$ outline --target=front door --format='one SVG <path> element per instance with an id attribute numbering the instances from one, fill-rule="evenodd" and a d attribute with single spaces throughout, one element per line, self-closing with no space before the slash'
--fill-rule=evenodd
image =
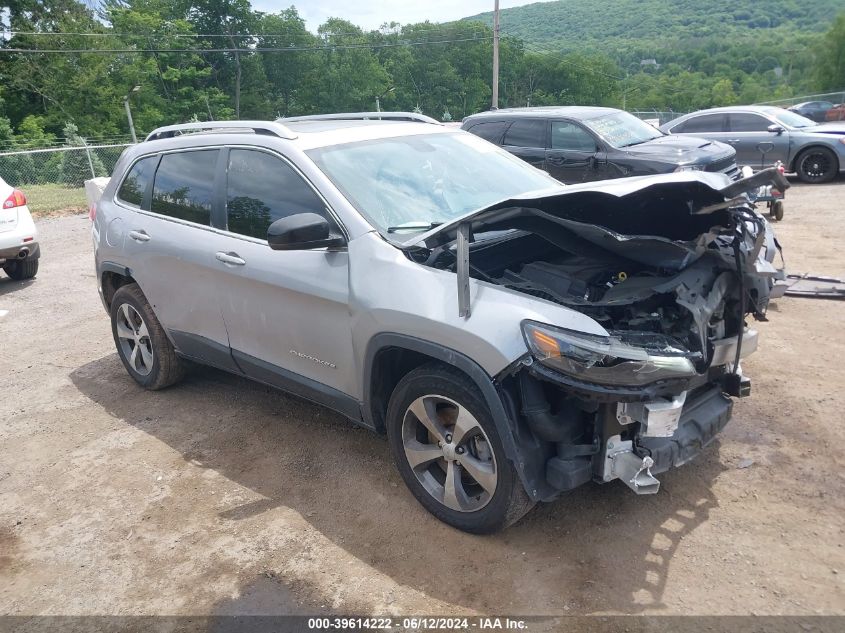
<path id="1" fill-rule="evenodd" d="M 729 133 L 727 142 L 731 144 L 737 151 L 737 163 L 742 166 L 748 165 L 755 169 L 759 169 L 770 166 L 777 161 L 787 163 L 789 150 L 789 133 L 785 130 L 779 134 L 767 131 L 773 122 L 767 118 L 755 113 L 729 113 L 728 118 Z"/>
<path id="2" fill-rule="evenodd" d="M 606 168 L 606 160 L 599 160 L 599 149 L 596 141 L 589 132 L 575 122 L 569 121 L 551 121 L 550 146 L 546 152 L 545 163 L 546 171 L 555 178 L 564 183 L 571 184 L 602 179 L 607 177 Z"/>
<path id="3" fill-rule="evenodd" d="M 349 303 L 348 251 L 323 249 L 292 251 L 273 251 L 266 242 L 267 229 L 272 222 L 288 215 L 306 212 L 321 214 L 334 222 L 325 202 L 295 168 L 276 154 L 261 150 L 231 148 L 226 156 L 225 243 L 218 253 L 218 297 L 235 361 L 247 375 L 331 406 L 350 415 L 356 413 L 343 407 L 352 404 L 357 376 L 353 360 Z"/>

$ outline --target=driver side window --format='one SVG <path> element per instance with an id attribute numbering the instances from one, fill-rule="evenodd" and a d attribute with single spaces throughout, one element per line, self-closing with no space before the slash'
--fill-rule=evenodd
<path id="1" fill-rule="evenodd" d="M 286 162 L 266 152 L 246 149 L 230 149 L 228 162 L 226 199 L 227 229 L 231 232 L 265 240 L 269 226 L 278 219 L 295 214 L 308 212 L 319 214 L 334 223 L 323 202 L 306 181 Z"/>
<path id="2" fill-rule="evenodd" d="M 596 142 L 591 135 L 575 123 L 564 121 L 553 121 L 551 132 L 551 149 L 564 150 L 593 153 L 597 151 L 597 146 Z"/>

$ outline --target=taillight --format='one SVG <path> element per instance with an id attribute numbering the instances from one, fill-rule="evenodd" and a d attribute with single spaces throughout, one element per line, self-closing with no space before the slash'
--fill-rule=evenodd
<path id="1" fill-rule="evenodd" d="M 96 204 L 92 204 L 89 208 L 89 220 L 93 222 L 95 220 L 96 214 Z"/>
<path id="2" fill-rule="evenodd" d="M 3 208 L 8 209 L 22 206 L 26 205 L 27 201 L 25 195 L 19 190 L 15 189 L 12 192 L 3 203 Z"/>

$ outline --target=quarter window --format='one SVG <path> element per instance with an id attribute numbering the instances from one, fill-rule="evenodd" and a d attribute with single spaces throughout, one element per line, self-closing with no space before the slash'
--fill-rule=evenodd
<path id="1" fill-rule="evenodd" d="M 319 214 L 329 219 L 325 204 L 303 178 L 287 163 L 267 153 L 253 150 L 232 149 L 229 153 L 226 202 L 228 231 L 265 240 L 268 228 L 274 221 L 290 215 L 307 212 Z"/>
<path id="2" fill-rule="evenodd" d="M 504 140 L 504 145 L 508 146 L 534 148 L 545 148 L 545 138 L 546 122 L 539 120 L 517 120 L 511 125 L 506 134 Z"/>
<path id="3" fill-rule="evenodd" d="M 209 226 L 214 192 L 214 180 L 218 149 L 180 152 L 162 155 L 155 179 L 151 207 L 151 211 L 167 216 Z"/>
<path id="4" fill-rule="evenodd" d="M 726 131 L 724 127 L 725 115 L 721 114 L 708 114 L 688 119 L 671 130 L 672 133 L 714 133 Z"/>
<path id="5" fill-rule="evenodd" d="M 593 153 L 597 151 L 597 147 L 596 142 L 591 135 L 575 123 L 564 121 L 553 121 L 551 131 L 551 149 L 566 150 Z"/>
<path id="6" fill-rule="evenodd" d="M 119 188 L 117 196 L 119 200 L 133 207 L 140 208 L 154 172 L 158 156 L 150 156 L 137 161 L 132 167 Z"/>

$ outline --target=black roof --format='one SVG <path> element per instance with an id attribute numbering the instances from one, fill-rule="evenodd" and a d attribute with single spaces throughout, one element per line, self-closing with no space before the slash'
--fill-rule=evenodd
<path id="1" fill-rule="evenodd" d="M 579 120 L 586 120 L 621 111 L 614 108 L 591 106 L 544 106 L 540 107 L 508 108 L 487 111 L 471 115 L 465 118 L 464 121 L 482 119 L 541 118 L 559 116 Z"/>

